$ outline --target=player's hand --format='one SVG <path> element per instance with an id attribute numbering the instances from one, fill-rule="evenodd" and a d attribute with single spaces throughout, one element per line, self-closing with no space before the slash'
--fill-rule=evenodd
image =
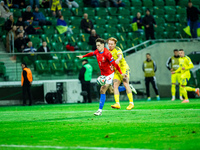
<path id="1" fill-rule="evenodd" d="M 171 74 L 175 74 L 175 71 L 172 71 Z"/>
<path id="2" fill-rule="evenodd" d="M 75 57 L 79 57 L 77 58 L 81 59 L 84 57 L 82 55 L 78 56 Z"/>
<path id="3" fill-rule="evenodd" d="M 185 67 L 182 67 L 182 70 L 185 70 Z"/>
<path id="4" fill-rule="evenodd" d="M 127 75 L 126 74 L 122 74 L 123 77 L 126 78 L 127 78 Z"/>
<path id="5" fill-rule="evenodd" d="M 117 64 L 119 64 L 119 60 L 118 59 L 114 62 Z"/>

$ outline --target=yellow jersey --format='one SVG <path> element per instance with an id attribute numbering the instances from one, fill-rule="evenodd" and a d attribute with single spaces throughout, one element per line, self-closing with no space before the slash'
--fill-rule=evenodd
<path id="1" fill-rule="evenodd" d="M 109 50 L 111 53 L 115 61 L 116 60 L 118 59 L 118 55 L 122 55 L 122 59 L 120 60 L 119 64 L 118 64 L 120 68 L 129 68 L 129 67 L 123 55 L 122 50 L 118 47 L 116 46 L 113 50 Z"/>
<path id="2" fill-rule="evenodd" d="M 191 69 L 194 67 L 192 62 L 190 58 L 187 56 L 183 56 L 185 57 L 180 57 L 179 60 L 179 68 L 175 71 L 176 73 L 180 72 L 181 74 L 181 78 L 190 78 L 191 77 L 190 70 Z M 182 69 L 184 66 L 185 70 L 182 70 Z"/>

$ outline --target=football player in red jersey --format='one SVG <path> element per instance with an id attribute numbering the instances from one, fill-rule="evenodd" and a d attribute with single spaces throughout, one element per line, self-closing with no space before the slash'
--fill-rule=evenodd
<path id="1" fill-rule="evenodd" d="M 106 76 L 106 84 L 102 86 L 101 85 L 100 92 L 101 96 L 100 97 L 100 102 L 98 111 L 95 113 L 93 114 L 98 116 L 101 115 L 102 115 L 102 110 L 106 99 L 106 95 L 105 94 L 108 89 L 111 85 L 113 80 L 114 74 L 114 70 L 112 69 L 112 65 L 116 68 L 123 77 L 127 77 L 127 75 L 122 73 L 121 69 L 120 68 L 115 62 L 115 61 L 112 56 L 112 55 L 109 51 L 109 50 L 104 47 L 104 45 L 105 41 L 103 39 L 99 38 L 96 41 L 97 50 L 94 51 L 82 56 L 76 56 L 81 59 L 85 57 L 90 57 L 95 55 L 97 59 L 100 70 L 102 75 Z"/>

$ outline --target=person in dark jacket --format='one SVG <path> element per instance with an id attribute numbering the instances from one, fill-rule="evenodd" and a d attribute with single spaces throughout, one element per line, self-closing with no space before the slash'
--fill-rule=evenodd
<path id="1" fill-rule="evenodd" d="M 41 12 L 39 12 L 39 8 L 37 7 L 36 6 L 35 11 L 34 13 L 33 11 L 34 21 L 39 21 L 39 25 L 41 26 L 46 25 L 51 25 L 53 24 L 49 21 L 47 21 L 43 13 Z"/>
<path id="2" fill-rule="evenodd" d="M 25 2 L 25 0 L 15 0 L 15 4 L 18 5 L 19 8 L 25 8 L 26 7 Z"/>
<path id="3" fill-rule="evenodd" d="M 81 20 L 81 28 L 87 33 L 91 34 L 91 31 L 94 27 L 92 22 L 89 18 L 88 20 L 88 14 L 86 13 L 85 12 L 83 17 L 85 18 Z"/>
<path id="4" fill-rule="evenodd" d="M 18 38 L 14 41 L 14 45 L 18 52 L 22 52 L 26 46 L 28 42 L 29 40 L 30 42 L 30 39 L 25 37 L 24 38 L 24 33 L 19 33 Z"/>
<path id="5" fill-rule="evenodd" d="M 32 97 L 30 88 L 33 80 L 32 73 L 30 69 L 28 68 L 27 67 L 26 63 L 22 63 L 21 65 L 23 72 L 22 70 L 21 79 L 21 83 L 23 94 L 23 106 L 27 105 L 26 104 L 26 94 L 28 94 L 29 100 L 29 106 L 33 105 L 32 104 Z"/>
<path id="6" fill-rule="evenodd" d="M 92 45 L 92 50 L 96 50 L 97 49 L 96 46 L 96 39 L 99 38 L 100 38 L 100 36 L 96 34 L 96 33 L 95 29 L 92 29 L 91 34 L 89 38 L 89 44 Z"/>
<path id="7" fill-rule="evenodd" d="M 151 15 L 150 16 L 150 11 L 148 8 L 146 11 L 146 14 L 142 21 L 143 24 L 145 28 L 146 41 L 147 39 L 148 41 L 150 35 L 151 39 L 155 39 L 154 34 L 154 26 L 157 27 L 154 17 Z"/>
<path id="8" fill-rule="evenodd" d="M 133 23 L 137 22 L 137 25 L 138 29 L 142 29 L 143 24 L 142 23 L 141 13 L 139 12 L 137 12 L 137 16 L 133 18 L 132 24 Z"/>
<path id="9" fill-rule="evenodd" d="M 93 69 L 91 65 L 89 64 L 87 59 L 83 59 L 82 62 L 83 67 L 81 69 L 79 75 L 79 79 L 81 83 L 82 87 L 82 89 L 81 96 L 82 94 L 84 99 L 83 103 L 86 103 L 88 99 L 89 104 L 90 103 L 92 102 L 90 95 L 90 82 L 92 78 L 92 73 Z"/>
<path id="10" fill-rule="evenodd" d="M 13 15 L 10 15 L 9 18 L 5 23 L 5 30 L 7 30 L 9 32 L 12 28 L 14 24 L 14 22 Z"/>
<path id="11" fill-rule="evenodd" d="M 197 34 L 198 22 L 198 14 L 200 14 L 200 11 L 198 10 L 199 9 L 193 6 L 191 1 L 188 2 L 187 13 L 187 20 L 190 21 L 189 27 L 190 25 L 190 30 L 192 37 L 193 38 L 197 38 Z"/>
<path id="12" fill-rule="evenodd" d="M 31 6 L 27 6 L 26 10 L 23 14 L 23 21 L 24 21 L 26 25 L 30 25 L 37 26 L 39 25 L 39 21 L 34 21 L 33 19 L 34 17 L 32 12 L 31 11 L 32 7 L 31 9 Z"/>

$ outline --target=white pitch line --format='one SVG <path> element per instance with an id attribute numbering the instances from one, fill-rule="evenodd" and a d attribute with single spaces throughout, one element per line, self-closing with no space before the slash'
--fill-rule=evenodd
<path id="1" fill-rule="evenodd" d="M 152 149 L 147 149 L 131 148 L 115 148 L 111 147 L 113 148 L 103 147 L 80 147 L 82 146 L 73 147 L 57 146 L 39 146 L 23 145 L 6 145 L 2 144 L 4 145 L 0 145 L 0 147 L 5 147 L 9 148 L 7 147 L 14 148 L 33 148 L 48 149 L 81 149 L 86 150 L 84 149 L 93 150 L 154 150 Z"/>

